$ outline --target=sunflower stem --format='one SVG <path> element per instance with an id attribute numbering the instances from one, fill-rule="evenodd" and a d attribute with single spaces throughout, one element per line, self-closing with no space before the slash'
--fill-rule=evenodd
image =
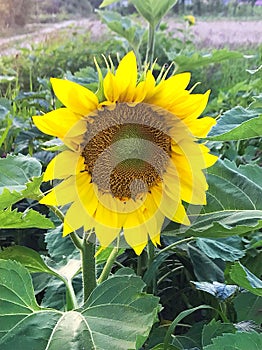
<path id="1" fill-rule="evenodd" d="M 96 286 L 96 271 L 95 250 L 95 244 L 87 240 L 88 235 L 86 232 L 84 235 L 82 247 L 81 251 L 82 267 L 82 276 L 83 284 L 84 298 L 84 302 L 86 301 Z"/>
<path id="2" fill-rule="evenodd" d="M 101 274 L 98 279 L 97 282 L 99 284 L 106 280 L 109 276 L 113 265 L 114 264 L 118 254 L 118 247 L 114 247 L 111 252 L 103 269 Z"/>
<path id="3" fill-rule="evenodd" d="M 66 290 L 66 311 L 71 311 L 69 310 L 77 309 L 78 307 L 78 305 L 75 293 L 71 280 L 67 280 L 65 277 L 63 280 L 64 284 L 65 282 Z"/>
<path id="4" fill-rule="evenodd" d="M 148 40 L 148 44 L 146 58 L 146 62 L 144 63 L 150 63 L 151 66 L 153 63 L 154 57 L 155 39 L 155 34 L 156 26 L 152 24 L 149 24 Z"/>
<path id="5" fill-rule="evenodd" d="M 193 237 L 186 238 L 178 241 L 160 250 L 155 256 L 156 257 L 163 253 L 164 252 L 174 248 L 179 245 L 183 243 L 185 243 L 195 239 L 195 237 L 191 236 Z"/>
<path id="6" fill-rule="evenodd" d="M 149 241 L 147 247 L 148 258 L 147 265 L 148 270 L 149 268 L 153 262 L 155 257 L 155 247 L 151 241 Z M 147 286 L 147 292 L 150 293 L 154 293 L 156 286 L 156 276 L 154 275 L 150 284 L 148 285 Z"/>

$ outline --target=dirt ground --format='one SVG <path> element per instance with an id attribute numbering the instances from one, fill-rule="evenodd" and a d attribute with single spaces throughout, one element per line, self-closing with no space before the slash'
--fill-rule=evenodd
<path id="1" fill-rule="evenodd" d="M 196 24 L 192 29 L 195 34 L 195 40 L 198 47 L 218 48 L 229 47 L 233 49 L 239 46 L 251 46 L 253 47 L 262 44 L 262 21 L 245 21 L 219 20 L 214 21 L 197 21 Z M 13 54 L 17 54 L 21 48 L 25 47 L 30 48 L 32 44 L 47 42 L 53 38 L 59 32 L 67 30 L 77 33 L 90 32 L 92 40 L 96 40 L 102 36 L 106 38 L 108 32 L 105 27 L 100 21 L 93 19 L 84 19 L 76 21 L 74 20 L 51 24 L 34 26 L 38 30 L 32 30 L 29 26 L 28 30 L 33 32 L 28 34 L 18 35 L 8 38 L 0 38 L 0 56 Z M 168 26 L 170 31 L 174 32 L 176 36 L 176 28 L 184 25 L 181 23 L 175 23 L 170 19 L 168 19 Z"/>

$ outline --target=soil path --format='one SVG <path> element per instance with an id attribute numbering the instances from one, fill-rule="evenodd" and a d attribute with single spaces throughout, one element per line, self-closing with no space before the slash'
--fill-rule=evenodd
<path id="1" fill-rule="evenodd" d="M 243 21 L 218 20 L 214 21 L 197 21 L 195 26 L 192 28 L 195 35 L 196 44 L 200 47 L 209 47 L 218 48 L 225 47 L 236 48 L 239 46 L 254 46 L 262 44 L 262 21 Z M 8 38 L 0 38 L 0 56 L 7 55 L 17 54 L 21 48 L 30 48 L 32 44 L 35 44 L 47 41 L 58 33 L 66 30 L 77 33 L 85 33 L 90 32 L 92 40 L 95 40 L 102 36 L 106 38 L 108 31 L 102 23 L 98 20 L 94 19 L 84 19 L 80 20 L 71 20 L 58 23 L 54 23 L 43 25 L 37 25 L 38 29 L 28 34 L 18 35 Z M 169 30 L 173 31 L 175 36 L 175 29 L 184 25 L 181 23 L 175 23 L 170 19 L 168 19 Z M 33 28 L 27 28 L 31 31 Z"/>

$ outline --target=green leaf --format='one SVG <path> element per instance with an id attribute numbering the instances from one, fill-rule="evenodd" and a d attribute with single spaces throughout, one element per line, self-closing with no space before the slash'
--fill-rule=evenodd
<path id="1" fill-rule="evenodd" d="M 209 140 L 216 141 L 221 141 L 240 140 L 254 138 L 262 136 L 262 114 L 255 110 L 245 109 L 239 106 L 225 112 L 218 120 L 217 124 L 211 130 L 207 137 Z"/>
<path id="2" fill-rule="evenodd" d="M 110 11 L 98 11 L 102 21 L 113 31 L 124 38 L 129 42 L 132 47 L 138 49 L 140 45 L 143 38 L 144 30 L 143 28 L 133 21 L 128 17 L 123 16 L 116 12 Z"/>
<path id="3" fill-rule="evenodd" d="M 200 68 L 210 64 L 217 63 L 221 63 L 223 60 L 232 59 L 242 58 L 243 56 L 240 52 L 232 51 L 230 51 L 226 49 L 221 49 L 223 50 L 214 50 L 212 53 L 203 55 L 199 53 L 194 53 L 192 56 L 180 55 L 174 58 L 174 54 L 169 54 L 168 56 L 169 60 L 174 60 L 177 67 L 176 72 L 177 73 L 188 71 L 192 71 L 198 68 Z"/>
<path id="4" fill-rule="evenodd" d="M 221 259 L 225 261 L 234 261 L 238 260 L 244 256 L 245 252 L 242 250 L 236 248 L 217 240 L 206 239 L 202 238 L 197 238 L 196 240 L 196 244 L 200 250 L 206 254 L 209 257 L 213 259 Z"/>
<path id="5" fill-rule="evenodd" d="M 225 237 L 244 234 L 262 227 L 262 188 L 256 180 L 260 173 L 262 178 L 262 168 L 249 172 L 242 173 L 242 168 L 238 169 L 231 162 L 219 160 L 215 165 L 208 169 L 207 180 L 209 187 L 207 194 L 207 205 L 203 206 L 202 210 L 199 214 L 189 216 L 192 223 L 190 227 L 176 227 L 173 229 L 171 224 L 166 228 L 164 234 L 169 235 L 175 235 L 183 233 L 194 236 L 214 238 Z"/>
<path id="6" fill-rule="evenodd" d="M 9 209 L 5 209 L 7 210 L 0 210 L 0 229 L 21 228 L 40 228 L 45 229 L 54 227 L 54 225 L 51 220 L 50 220 L 36 211 L 35 211 L 31 209 L 23 213 L 17 211 L 17 209 L 16 209 L 12 211 Z"/>
<path id="7" fill-rule="evenodd" d="M 131 281 L 127 276 L 113 277 L 100 285 L 93 293 L 82 310 L 63 312 L 52 309 L 40 308 L 36 303 L 29 272 L 17 262 L 0 260 L 0 299 L 1 303 L 0 316 L 0 350 L 9 350 L 14 348 L 18 350 L 33 349 L 43 350 L 72 349 L 85 349 L 116 350 L 137 349 L 142 346 L 141 340 L 147 337 L 158 311 L 158 298 L 141 292 L 144 286 L 139 277 L 133 277 Z M 114 281 L 110 281 L 115 279 L 116 285 L 114 289 Z M 125 281 L 132 282 L 131 285 Z"/>
<path id="8" fill-rule="evenodd" d="M 239 294 L 234 298 L 233 302 L 237 315 L 237 320 L 238 322 L 242 321 L 251 320 L 255 321 L 258 324 L 260 324 L 262 319 L 262 298 L 254 294 L 246 292 Z"/>
<path id="9" fill-rule="evenodd" d="M 224 274 L 223 269 L 220 268 L 216 263 L 200 250 L 193 246 L 188 244 L 188 250 L 189 256 L 192 262 L 194 270 L 194 273 L 199 281 L 211 281 L 209 282 L 216 281 L 223 282 L 224 280 Z M 203 266 L 205 266 L 204 270 Z"/>
<path id="10" fill-rule="evenodd" d="M 234 334 L 230 333 L 224 334 L 214 339 L 212 339 L 212 344 L 208 345 L 203 348 L 203 350 L 216 350 L 220 349 L 231 350 L 260 350 L 262 347 L 262 334 L 259 334 L 255 332 L 240 332 Z"/>
<path id="11" fill-rule="evenodd" d="M 181 320 L 187 316 L 188 316 L 194 312 L 201 309 L 211 309 L 213 308 L 207 305 L 201 305 L 187 310 L 182 311 L 174 320 L 169 327 L 165 337 L 164 342 L 163 350 L 168 350 L 169 348 L 169 344 L 171 343 L 171 339 L 172 335 L 173 334 L 176 327 Z"/>
<path id="12" fill-rule="evenodd" d="M 261 297 L 262 295 L 262 281 L 253 274 L 245 267 L 239 262 L 235 262 L 232 266 L 229 273 L 231 278 L 235 283 L 251 292 L 252 293 Z"/>
<path id="13" fill-rule="evenodd" d="M 211 344 L 213 338 L 215 338 L 226 333 L 231 333 L 235 334 L 236 330 L 233 324 L 229 323 L 221 323 L 221 321 L 216 321 L 212 318 L 211 322 L 206 325 L 204 325 L 202 333 L 202 343 L 203 347 L 208 345 Z"/>
<path id="14" fill-rule="evenodd" d="M 47 266 L 41 257 L 37 252 L 32 249 L 26 247 L 20 246 L 13 246 L 7 248 L 0 252 L 0 259 L 9 260 L 14 260 L 20 263 L 25 267 L 32 273 L 43 272 L 54 275 L 56 276 L 57 274 Z"/>
<path id="15" fill-rule="evenodd" d="M 158 24 L 168 11 L 176 4 L 177 0 L 163 0 L 159 1 L 151 0 L 130 0 L 132 4 L 136 7 L 137 11 L 152 25 L 154 26 Z"/>
<path id="16" fill-rule="evenodd" d="M 80 253 L 78 249 L 74 245 L 72 241 L 69 236 L 63 237 L 62 234 L 62 223 L 56 227 L 56 228 L 52 230 L 48 230 L 45 236 L 45 241 L 47 245 L 48 254 L 52 260 L 58 264 L 59 266 L 63 266 L 67 264 L 70 259 L 80 259 Z M 57 219 L 52 220 L 56 223 Z"/>
<path id="17" fill-rule="evenodd" d="M 40 163 L 35 158 L 27 156 L 21 155 L 16 156 L 9 156 L 5 158 L 0 159 L 0 210 L 8 207 L 24 198 L 28 198 L 35 199 L 39 194 L 39 189 L 42 181 L 41 170 L 42 168 Z"/>

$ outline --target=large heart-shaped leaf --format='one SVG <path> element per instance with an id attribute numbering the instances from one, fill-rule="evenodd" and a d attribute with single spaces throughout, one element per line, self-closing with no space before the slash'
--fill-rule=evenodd
<path id="1" fill-rule="evenodd" d="M 262 136 L 262 115 L 258 110 L 246 109 L 239 106 L 225 112 L 219 119 L 216 125 L 213 127 L 208 136 L 208 139 L 217 141 L 221 141 L 240 140 L 253 138 Z"/>
<path id="2" fill-rule="evenodd" d="M 229 323 L 221 323 L 221 321 L 215 321 L 213 318 L 210 323 L 204 325 L 202 333 L 202 345 L 205 346 L 211 344 L 213 338 L 215 338 L 223 334 L 228 333 L 235 333 L 236 329 L 233 324 Z"/>
<path id="3" fill-rule="evenodd" d="M 118 275 L 104 282 L 95 289 L 86 303 L 83 309 L 65 312 L 52 309 L 40 308 L 35 301 L 31 278 L 28 271 L 17 262 L 8 260 L 0 260 L 0 300 L 1 304 L 0 313 L 0 350 L 9 350 L 13 348 L 17 350 L 34 349 L 42 350 L 73 349 L 81 349 L 88 350 L 92 349 L 109 350 L 139 349 L 148 335 L 158 310 L 158 298 L 142 293 L 144 285 L 140 278 L 135 276 Z"/>
<path id="4" fill-rule="evenodd" d="M 262 334 L 259 334 L 255 332 L 240 332 L 234 334 L 230 333 L 224 334 L 221 336 L 212 339 L 212 344 L 205 346 L 204 346 L 203 350 L 214 350 L 223 349 L 252 350 L 260 350 L 262 347 Z"/>

